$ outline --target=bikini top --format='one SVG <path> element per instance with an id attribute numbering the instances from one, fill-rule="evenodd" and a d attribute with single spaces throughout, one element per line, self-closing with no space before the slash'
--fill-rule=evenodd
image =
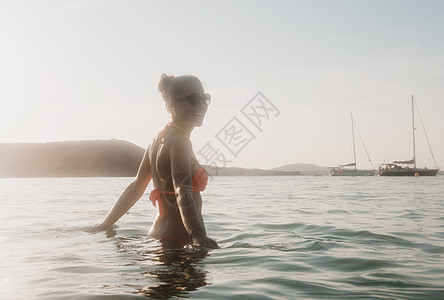
<path id="1" fill-rule="evenodd" d="M 199 165 L 199 169 L 193 174 L 192 181 L 192 188 L 193 192 L 199 192 L 204 191 L 207 185 L 208 179 L 208 175 L 206 171 L 203 167 Z M 162 197 L 161 195 L 175 195 L 174 192 L 159 190 L 158 188 L 154 188 L 151 192 L 149 198 L 152 202 L 156 208 L 156 202 L 159 202 L 160 205 Z M 170 126 L 178 127 L 173 123 L 171 122 L 166 125 L 165 129 L 161 132 L 159 136 L 159 140 L 162 141 L 165 134 L 167 130 Z M 163 211 L 159 207 L 159 212 Z"/>

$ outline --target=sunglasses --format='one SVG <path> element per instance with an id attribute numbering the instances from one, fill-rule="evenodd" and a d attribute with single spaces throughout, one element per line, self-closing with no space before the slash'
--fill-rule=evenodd
<path id="1" fill-rule="evenodd" d="M 207 107 L 211 102 L 211 95 L 207 93 L 203 94 L 193 93 L 190 95 L 176 99 L 175 101 L 179 102 L 180 101 L 187 100 L 190 104 L 190 105 L 194 107 L 198 106 L 201 102 L 204 102 Z"/>

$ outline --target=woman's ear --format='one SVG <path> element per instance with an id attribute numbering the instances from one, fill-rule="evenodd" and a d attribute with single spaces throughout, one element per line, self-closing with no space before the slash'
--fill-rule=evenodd
<path id="1" fill-rule="evenodd" d="M 168 107 L 167 108 L 170 113 L 171 117 L 174 119 L 180 118 L 181 112 L 178 106 L 179 105 L 170 104 L 172 103 L 167 103 Z"/>

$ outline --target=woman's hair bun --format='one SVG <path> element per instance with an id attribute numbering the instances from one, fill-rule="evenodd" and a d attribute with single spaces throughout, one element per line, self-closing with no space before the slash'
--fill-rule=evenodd
<path id="1" fill-rule="evenodd" d="M 181 92 L 188 84 L 196 82 L 200 84 L 200 80 L 196 77 L 191 75 L 184 75 L 176 77 L 172 75 L 168 75 L 164 73 L 162 74 L 158 84 L 158 90 L 161 94 L 164 101 L 169 102 Z"/>
<path id="2" fill-rule="evenodd" d="M 165 101 L 167 99 L 170 93 L 169 92 L 173 86 L 174 76 L 168 75 L 164 73 L 164 74 L 161 75 L 161 78 L 158 84 L 158 89 Z"/>

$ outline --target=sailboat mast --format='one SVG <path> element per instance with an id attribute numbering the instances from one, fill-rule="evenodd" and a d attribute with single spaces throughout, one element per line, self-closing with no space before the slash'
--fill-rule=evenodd
<path id="1" fill-rule="evenodd" d="M 353 145 L 354 163 L 355 170 L 357 169 L 356 162 L 356 157 L 355 142 L 354 129 L 354 125 L 353 116 L 351 112 L 352 131 L 352 135 Z"/>
<path id="2" fill-rule="evenodd" d="M 414 110 L 414 96 L 412 94 L 412 117 L 413 135 L 413 158 L 414 168 L 416 168 L 416 152 L 415 135 L 415 127 Z"/>

